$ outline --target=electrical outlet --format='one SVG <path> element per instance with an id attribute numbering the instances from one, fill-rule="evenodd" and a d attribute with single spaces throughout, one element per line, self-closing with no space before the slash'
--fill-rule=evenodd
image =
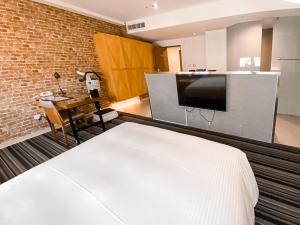
<path id="1" fill-rule="evenodd" d="M 37 114 L 33 116 L 34 120 L 41 120 L 42 116 L 41 114 Z"/>

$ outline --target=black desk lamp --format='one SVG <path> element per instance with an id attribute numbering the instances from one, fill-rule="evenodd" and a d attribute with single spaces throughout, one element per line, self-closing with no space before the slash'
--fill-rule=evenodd
<path id="1" fill-rule="evenodd" d="M 59 79 L 61 77 L 56 71 L 54 74 L 54 78 L 56 79 L 58 86 L 60 90 L 60 96 L 64 97 L 66 94 L 67 93 L 63 91 L 60 86 Z"/>

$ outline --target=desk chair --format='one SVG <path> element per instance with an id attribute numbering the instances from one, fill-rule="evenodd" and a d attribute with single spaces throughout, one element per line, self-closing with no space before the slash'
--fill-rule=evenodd
<path id="1" fill-rule="evenodd" d="M 62 113 L 60 114 L 59 112 L 53 103 L 54 102 L 40 100 L 39 103 L 46 115 L 51 129 L 54 140 L 57 142 L 56 132 L 55 125 L 58 125 L 62 130 L 64 136 L 66 147 L 68 147 L 68 142 L 66 126 L 69 125 L 69 120 L 66 114 Z M 77 121 L 81 119 L 85 119 L 84 113 L 78 113 L 73 116 L 72 117 L 74 121 Z"/>

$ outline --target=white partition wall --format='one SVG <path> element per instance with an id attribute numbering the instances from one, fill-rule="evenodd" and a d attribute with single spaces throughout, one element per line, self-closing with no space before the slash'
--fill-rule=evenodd
<path id="1" fill-rule="evenodd" d="M 206 53 L 206 60 L 207 68 L 208 70 L 227 71 L 227 30 L 225 29 L 221 29 L 217 30 L 209 31 L 205 32 Z"/>
<path id="2" fill-rule="evenodd" d="M 249 22 L 247 23 L 243 23 L 232 26 L 227 29 L 227 40 L 228 44 L 227 51 L 227 66 L 229 71 L 259 71 L 260 69 L 261 46 L 262 40 L 262 24 L 259 22 Z"/>
<path id="3" fill-rule="evenodd" d="M 280 81 L 278 97 L 278 113 L 291 115 L 300 116 L 300 17 L 285 17 L 277 20 L 274 25 L 273 32 L 273 45 L 272 68 L 274 70 L 281 70 L 282 74 L 280 78 Z M 278 60 L 280 58 L 283 60 Z"/>
<path id="4" fill-rule="evenodd" d="M 274 123 L 274 118 L 276 105 L 278 74 L 272 73 L 265 74 L 245 73 L 227 73 L 227 112 L 216 111 L 214 119 L 211 125 L 201 117 L 199 109 L 195 108 L 194 110 L 188 109 L 189 113 L 185 111 L 185 106 L 179 106 L 176 82 L 176 78 L 174 73 L 165 73 L 163 74 L 147 74 L 146 77 L 150 99 L 152 114 L 154 119 L 195 127 L 207 130 L 219 132 L 233 135 L 262 141 L 271 143 L 273 139 Z M 214 111 L 210 110 L 201 109 L 201 114 L 211 120 Z"/>

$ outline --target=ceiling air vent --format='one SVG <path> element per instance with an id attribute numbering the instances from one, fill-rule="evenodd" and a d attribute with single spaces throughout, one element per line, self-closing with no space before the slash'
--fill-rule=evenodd
<path id="1" fill-rule="evenodd" d="M 128 25 L 128 30 L 133 30 L 138 29 L 145 28 L 145 22 L 143 22 L 141 23 Z"/>

